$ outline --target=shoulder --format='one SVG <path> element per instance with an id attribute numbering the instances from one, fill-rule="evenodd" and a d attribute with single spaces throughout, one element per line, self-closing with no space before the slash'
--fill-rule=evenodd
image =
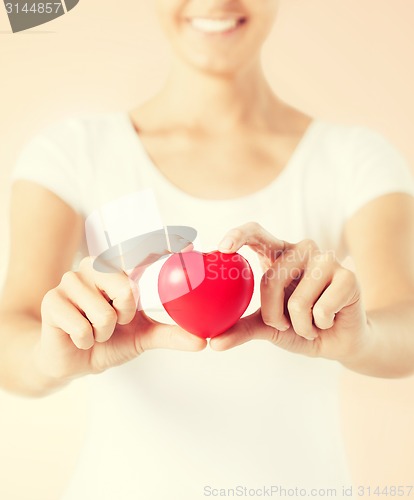
<path id="1" fill-rule="evenodd" d="M 108 156 L 108 149 L 114 143 L 111 139 L 120 119 L 121 113 L 85 113 L 74 116 L 70 116 L 57 120 L 42 127 L 29 138 L 20 150 L 11 173 L 11 183 L 20 179 L 32 181 L 45 187 L 57 195 L 76 210 L 81 212 L 84 208 L 86 197 L 85 193 L 93 182 L 93 177 L 96 171 Z"/>
<path id="2" fill-rule="evenodd" d="M 74 115 L 70 115 L 43 126 L 29 138 L 28 143 L 37 143 L 46 146 L 48 145 L 73 154 L 80 149 L 90 148 L 96 142 L 104 143 L 114 132 L 119 126 L 123 117 L 123 112 L 102 112 L 100 113 L 83 113 Z"/>
<path id="3" fill-rule="evenodd" d="M 388 136 L 375 129 L 361 125 L 343 125 L 332 123 L 325 123 L 324 128 L 325 141 L 329 146 L 331 155 L 329 165 L 333 172 L 333 176 L 336 180 L 338 200 L 342 199 L 345 216 L 348 218 L 369 202 L 383 195 L 394 193 L 403 193 L 414 194 L 414 179 L 413 172 L 404 154 Z"/>
<path id="4" fill-rule="evenodd" d="M 311 153 L 308 158 L 306 173 L 309 180 L 309 188 L 312 192 L 324 185 L 325 195 L 333 203 L 344 208 L 345 213 L 349 216 L 365 203 L 374 198 L 386 194 L 394 192 L 414 193 L 414 176 L 406 158 L 392 140 L 378 130 L 362 125 L 352 125 L 322 120 L 316 120 L 315 125 L 316 129 Z"/>
<path id="5" fill-rule="evenodd" d="M 319 137 L 321 141 L 321 145 L 332 154 L 336 154 L 340 151 L 344 159 L 357 161 L 361 159 L 366 155 L 378 153 L 401 154 L 398 150 L 397 146 L 393 143 L 392 139 L 385 134 L 375 129 L 364 125 L 352 124 L 345 124 L 337 122 L 325 120 L 315 120 L 316 124 L 319 128 Z"/>
<path id="6" fill-rule="evenodd" d="M 322 145 L 334 153 L 339 146 L 342 150 L 347 149 L 353 149 L 361 140 L 363 141 L 370 140 L 372 136 L 379 134 L 367 127 L 351 124 L 347 124 L 330 120 L 315 118 L 313 125 L 317 129 L 318 137 Z"/>
<path id="7" fill-rule="evenodd" d="M 317 130 L 314 145 L 313 157 L 316 165 L 315 169 L 340 181 L 354 185 L 356 181 L 365 182 L 371 177 L 376 178 L 380 177 L 392 179 L 398 177 L 409 182 L 412 175 L 407 159 L 391 138 L 379 131 L 363 125 L 355 125 L 343 124 L 331 121 L 318 120 L 316 125 Z"/>

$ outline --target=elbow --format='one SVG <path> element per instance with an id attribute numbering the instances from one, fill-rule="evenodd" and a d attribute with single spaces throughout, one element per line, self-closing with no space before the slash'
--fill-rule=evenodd
<path id="1" fill-rule="evenodd" d="M 387 378 L 394 379 L 406 379 L 414 376 L 414 363 L 413 365 L 406 367 L 396 367 L 392 372 Z"/>
<path id="2" fill-rule="evenodd" d="M 414 365 L 401 365 L 399 366 L 391 366 L 376 370 L 372 372 L 366 371 L 367 372 L 361 371 L 361 373 L 375 378 L 390 379 L 396 380 L 403 379 L 407 379 L 414 376 Z"/>
<path id="3" fill-rule="evenodd" d="M 42 399 L 53 394 L 62 388 L 64 384 L 52 386 L 35 385 L 37 386 L 20 385 L 16 380 L 5 380 L 0 377 L 0 390 L 7 394 L 24 398 L 29 399 Z"/>

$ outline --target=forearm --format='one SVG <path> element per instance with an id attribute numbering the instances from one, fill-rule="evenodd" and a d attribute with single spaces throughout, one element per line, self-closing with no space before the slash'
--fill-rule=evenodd
<path id="1" fill-rule="evenodd" d="M 36 362 L 36 350 L 39 343 L 41 325 L 39 320 L 26 314 L 0 313 L 0 387 L 8 391 L 26 396 L 37 397 L 45 396 L 54 391 L 67 384 L 67 381 L 58 380 L 41 373 Z"/>
<path id="2" fill-rule="evenodd" d="M 362 349 L 346 360 L 342 360 L 342 364 L 353 371 L 370 376 L 388 378 L 401 378 L 414 374 L 414 299 L 406 302 L 397 304 L 389 307 L 368 312 L 368 330 L 367 341 Z"/>

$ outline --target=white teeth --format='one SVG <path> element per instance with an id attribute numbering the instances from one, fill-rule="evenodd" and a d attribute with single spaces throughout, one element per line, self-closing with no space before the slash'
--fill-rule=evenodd
<path id="1" fill-rule="evenodd" d="M 222 19 L 200 18 L 194 18 L 190 21 L 193 28 L 206 33 L 217 33 L 226 32 L 236 28 L 239 23 L 237 19 Z"/>

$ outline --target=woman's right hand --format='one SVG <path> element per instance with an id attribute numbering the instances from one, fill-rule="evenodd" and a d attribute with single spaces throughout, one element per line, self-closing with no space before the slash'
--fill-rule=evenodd
<path id="1" fill-rule="evenodd" d="M 59 285 L 45 294 L 41 307 L 42 327 L 41 336 L 36 349 L 36 361 L 39 368 L 44 374 L 64 381 L 84 374 L 99 373 L 109 368 L 129 361 L 150 349 L 159 348 L 178 349 L 188 351 L 200 351 L 206 346 L 206 341 L 195 336 L 174 325 L 168 325 L 156 322 L 150 318 L 138 307 L 139 301 L 137 284 L 123 272 L 104 273 L 96 271 L 93 266 L 93 258 L 87 257 L 80 262 L 79 270 L 65 273 Z"/>

